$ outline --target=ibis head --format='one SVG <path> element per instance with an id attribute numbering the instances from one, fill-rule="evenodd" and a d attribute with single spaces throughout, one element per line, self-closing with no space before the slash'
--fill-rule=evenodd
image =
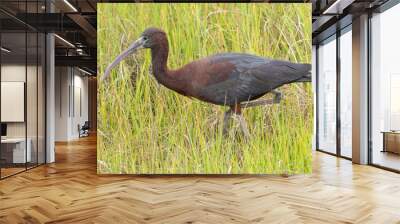
<path id="1" fill-rule="evenodd" d="M 109 75 L 112 69 L 118 64 L 125 58 L 141 49 L 148 48 L 154 48 L 158 47 L 158 45 L 162 43 L 162 40 L 166 39 L 166 35 L 165 32 L 160 29 L 156 28 L 148 28 L 143 32 L 137 40 L 132 43 L 129 47 L 116 57 L 114 61 L 110 64 L 108 66 L 102 78 L 102 80 L 106 80 Z"/>

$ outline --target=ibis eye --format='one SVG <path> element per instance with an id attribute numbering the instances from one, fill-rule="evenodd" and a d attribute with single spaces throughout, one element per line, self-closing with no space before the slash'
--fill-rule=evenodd
<path id="1" fill-rule="evenodd" d="M 143 40 L 146 41 L 149 39 L 147 37 L 143 37 Z"/>

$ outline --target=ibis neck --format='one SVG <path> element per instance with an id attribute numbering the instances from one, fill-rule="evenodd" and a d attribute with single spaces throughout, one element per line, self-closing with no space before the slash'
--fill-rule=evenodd
<path id="1" fill-rule="evenodd" d="M 168 48 L 168 42 L 161 44 L 151 49 L 152 61 L 152 70 L 155 77 L 159 82 L 163 83 L 167 77 L 168 70 L 167 66 L 168 54 L 169 49 Z"/>
<path id="2" fill-rule="evenodd" d="M 181 82 L 175 74 L 174 72 L 169 70 L 167 66 L 168 54 L 169 50 L 168 46 L 168 42 L 165 38 L 163 41 L 156 46 L 155 47 L 151 49 L 152 61 L 152 68 L 153 74 L 159 83 L 165 86 L 170 89 L 174 90 L 178 92 L 182 92 L 183 90 L 183 86 Z"/>

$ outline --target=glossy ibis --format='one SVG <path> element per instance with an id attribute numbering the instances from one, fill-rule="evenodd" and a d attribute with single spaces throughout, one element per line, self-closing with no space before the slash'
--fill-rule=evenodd
<path id="1" fill-rule="evenodd" d="M 249 134 L 246 123 L 241 114 L 241 108 L 274 103 L 279 103 L 282 95 L 275 89 L 283 85 L 295 82 L 306 82 L 311 81 L 311 64 L 305 64 L 295 63 L 279 60 L 273 60 L 266 58 L 248 54 L 238 53 L 223 53 L 214 55 L 197 60 L 185 65 L 179 69 L 175 70 L 168 69 L 167 63 L 169 48 L 166 33 L 160 29 L 154 28 L 148 28 L 142 34 L 139 39 L 134 42 L 111 63 L 106 69 L 105 73 L 102 78 L 103 81 L 109 76 L 111 69 L 127 56 L 142 48 L 147 48 L 151 49 L 152 62 L 152 71 L 157 81 L 166 87 L 183 95 L 196 98 L 202 101 L 218 105 L 231 107 L 225 114 L 224 121 L 224 133 L 226 133 L 228 121 L 232 116 L 236 116 L 239 120 L 239 124 L 245 136 L 248 138 Z M 274 93 L 276 97 L 272 100 L 256 100 L 267 93 Z"/>

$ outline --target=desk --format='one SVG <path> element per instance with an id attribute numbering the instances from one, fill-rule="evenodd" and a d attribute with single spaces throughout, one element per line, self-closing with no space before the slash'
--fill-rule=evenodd
<path id="1" fill-rule="evenodd" d="M 383 151 L 381 152 L 390 152 L 400 154 L 400 132 L 398 131 L 385 131 L 387 132 L 382 132 L 383 134 Z"/>
<path id="2" fill-rule="evenodd" d="M 1 139 L 2 148 L 2 157 L 9 163 L 22 163 L 31 162 L 31 148 L 32 142 L 30 138 L 27 138 L 27 149 L 25 153 L 25 138 L 4 138 L 6 139 Z"/>

